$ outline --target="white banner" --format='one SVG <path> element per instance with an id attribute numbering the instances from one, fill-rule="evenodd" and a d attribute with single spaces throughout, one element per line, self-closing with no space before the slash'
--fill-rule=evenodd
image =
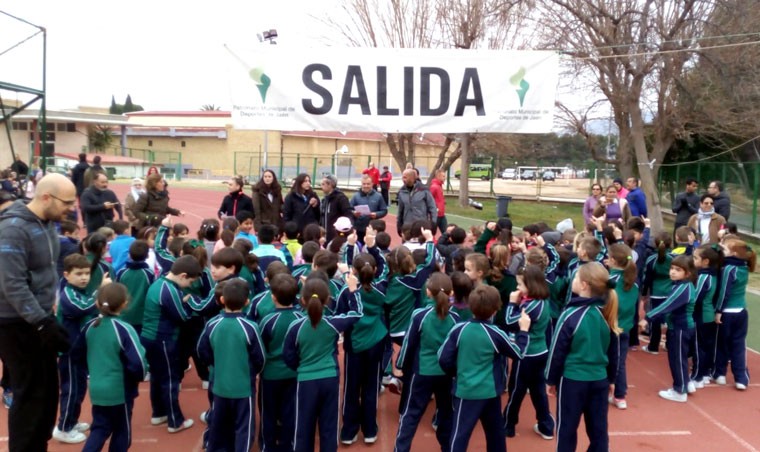
<path id="1" fill-rule="evenodd" d="M 293 49 L 271 45 L 244 52 L 231 49 L 230 76 L 234 128 L 247 129 L 293 131 L 356 131 L 438 133 L 489 132 L 512 133 L 546 133 L 551 131 L 558 74 L 558 53 L 545 51 L 505 51 L 469 50 L 345 48 Z"/>

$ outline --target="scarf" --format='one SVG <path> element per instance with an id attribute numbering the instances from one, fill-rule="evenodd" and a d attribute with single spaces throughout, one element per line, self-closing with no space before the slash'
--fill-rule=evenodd
<path id="1" fill-rule="evenodd" d="M 132 194 L 134 200 L 137 201 L 142 193 L 146 192 L 145 191 L 141 189 L 137 190 L 139 189 L 132 188 L 131 190 L 131 194 Z"/>
<path id="2" fill-rule="evenodd" d="M 701 207 L 697 213 L 699 220 L 701 220 L 710 219 L 715 212 L 714 208 L 713 208 L 709 211 L 703 211 Z"/>

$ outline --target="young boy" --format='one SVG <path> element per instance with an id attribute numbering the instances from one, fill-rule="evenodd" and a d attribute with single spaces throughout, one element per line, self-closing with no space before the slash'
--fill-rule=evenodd
<path id="1" fill-rule="evenodd" d="M 260 323 L 263 319 L 266 316 L 275 310 L 275 305 L 273 301 L 272 292 L 271 288 L 259 294 L 255 295 L 246 314 L 248 319 Z M 276 261 L 270 264 L 266 272 L 265 280 L 268 285 L 273 280 L 276 275 L 283 274 L 291 274 L 287 267 L 279 261 Z"/>
<path id="2" fill-rule="evenodd" d="M 209 420 L 209 426 L 207 450 L 224 450 L 247 451 L 253 446 L 255 426 L 255 387 L 257 374 L 262 371 L 265 361 L 264 351 L 258 328 L 255 323 L 245 319 L 241 309 L 248 303 L 249 287 L 243 279 L 233 279 L 226 282 L 222 292 L 221 301 L 224 307 L 224 312 L 209 322 L 206 326 L 198 344 L 198 350 L 203 361 L 214 366 L 215 376 L 213 388 L 213 415 Z"/>
<path id="3" fill-rule="evenodd" d="M 284 264 L 288 265 L 284 252 L 273 245 L 274 241 L 277 239 L 278 231 L 276 226 L 269 224 L 264 224 L 258 232 L 259 246 L 254 248 L 253 252 L 259 259 L 259 268 L 266 273 L 266 270 L 270 263 L 280 260 Z"/>
<path id="4" fill-rule="evenodd" d="M 299 237 L 299 224 L 293 221 L 285 222 L 284 230 L 285 238 L 282 242 L 287 249 L 291 256 L 296 256 L 300 250 L 301 250 L 302 246 L 298 239 Z"/>
<path id="5" fill-rule="evenodd" d="M 303 264 L 294 266 L 292 273 L 292 275 L 298 283 L 299 287 L 299 292 L 302 285 L 301 281 L 301 277 L 307 277 L 311 271 L 314 257 L 320 249 L 319 243 L 313 241 L 309 241 L 304 243 L 300 251 Z"/>
<path id="6" fill-rule="evenodd" d="M 493 325 L 490 319 L 501 308 L 501 301 L 498 289 L 485 285 L 478 285 L 470 295 L 468 302 L 474 318 L 470 321 L 458 324 L 452 329 L 438 352 L 438 359 L 441 367 L 447 374 L 457 376 L 454 396 L 454 421 L 450 449 L 454 451 L 467 450 L 470 437 L 477 422 L 481 421 L 486 438 L 487 450 L 492 451 L 506 451 L 501 406 L 501 396 L 505 388 L 505 355 L 515 359 L 522 359 L 528 344 L 528 333 L 531 321 L 528 315 L 523 311 L 518 322 L 520 331 L 514 342 L 502 331 Z"/>
<path id="7" fill-rule="evenodd" d="M 250 241 L 255 249 L 260 245 L 257 237 L 253 231 L 254 225 L 254 214 L 249 211 L 237 211 L 236 218 L 239 223 L 239 227 L 235 239 L 244 238 Z"/>
<path id="8" fill-rule="evenodd" d="M 114 272 L 118 272 L 125 264 L 129 255 L 129 247 L 135 240 L 135 238 L 131 236 L 131 229 L 129 223 L 123 220 L 118 220 L 113 222 L 113 229 L 116 236 L 110 244 L 109 252 L 112 260 L 111 264 Z"/>
<path id="9" fill-rule="evenodd" d="M 90 428 L 89 424 L 79 422 L 81 407 L 87 388 L 87 378 L 86 361 L 67 352 L 61 354 L 59 358 L 59 373 L 61 390 L 60 395 L 60 418 L 53 432 L 53 438 L 60 442 L 72 444 L 80 443 L 86 440 L 84 433 Z M 90 297 L 86 295 L 85 290 L 90 280 L 90 263 L 85 256 L 78 254 L 71 254 L 64 259 L 64 283 L 59 292 L 59 303 L 56 316 L 67 332 L 72 343 L 78 338 L 82 326 L 95 315 L 96 309 L 94 296 Z M 103 278 L 103 284 L 112 282 L 107 278 Z"/>
<path id="10" fill-rule="evenodd" d="M 79 234 L 80 228 L 75 222 L 63 220 L 60 224 L 60 232 L 59 236 L 60 244 L 60 251 L 57 263 L 57 269 L 59 277 L 63 277 L 64 267 L 64 259 L 68 256 L 74 253 L 77 253 L 79 248 Z"/>
<path id="11" fill-rule="evenodd" d="M 284 450 L 289 448 L 295 431 L 295 416 L 296 372 L 288 367 L 283 360 L 282 351 L 285 336 L 290 325 L 293 321 L 304 317 L 296 302 L 299 289 L 295 279 L 289 274 L 278 274 L 271 279 L 270 283 L 275 310 L 261 320 L 261 336 L 266 352 L 266 365 L 262 373 L 260 383 L 261 405 L 261 431 L 263 435 L 263 443 L 262 450 Z"/>
<path id="12" fill-rule="evenodd" d="M 376 245 L 383 256 L 387 256 L 390 252 L 391 238 L 389 234 L 385 232 L 378 232 L 375 239 Z"/>
<path id="13" fill-rule="evenodd" d="M 189 302 L 184 301 L 191 299 L 192 295 L 183 296 L 182 291 L 190 286 L 200 275 L 202 270 L 198 261 L 193 256 L 182 256 L 173 263 L 168 274 L 160 278 L 151 285 L 146 297 L 141 340 L 146 350 L 146 355 L 151 370 L 150 395 L 152 410 L 151 425 L 160 425 L 168 422 L 168 433 L 176 433 L 193 426 L 193 419 L 185 419 L 180 409 L 178 397 L 180 380 L 185 369 L 181 368 L 177 341 L 180 324 L 187 321 L 193 313 Z M 196 298 L 195 303 L 201 303 Z"/>
<path id="14" fill-rule="evenodd" d="M 671 253 L 674 255 L 684 255 L 691 256 L 693 252 L 694 244 L 696 237 L 692 229 L 687 226 L 681 226 L 674 231 L 674 239 L 676 244 Z"/>
<path id="15" fill-rule="evenodd" d="M 132 242 L 129 248 L 129 259 L 123 268 L 116 273 L 115 277 L 115 281 L 123 284 L 128 288 L 130 296 L 130 302 L 120 315 L 121 319 L 132 326 L 139 335 L 142 330 L 145 301 L 148 290 L 155 280 L 155 274 L 146 261 L 149 254 L 149 246 L 147 242 L 143 240 L 137 240 Z"/>

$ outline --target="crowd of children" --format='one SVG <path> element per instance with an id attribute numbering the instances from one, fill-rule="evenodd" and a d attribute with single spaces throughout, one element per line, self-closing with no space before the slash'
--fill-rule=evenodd
<path id="1" fill-rule="evenodd" d="M 698 246 L 689 231 L 677 231 L 675 248 L 669 234 L 657 234 L 651 247 L 648 220 L 634 217 L 625 226 L 592 216 L 588 230 L 555 232 L 542 223 L 527 225 L 518 234 L 506 218 L 469 231 L 452 224 L 435 239 L 426 220 L 402 228 L 402 245 L 393 248 L 383 220 L 372 221 L 361 243 L 346 217 L 336 220 L 337 236 L 326 244 L 321 227 L 286 224 L 283 231 L 267 223 L 255 232 L 251 215 L 240 211 L 237 218 L 205 219 L 195 237 L 185 226 L 165 219 L 158 228 L 145 227 L 131 240 L 126 221 L 79 241 L 75 223 L 61 223 L 60 298 L 56 315 L 72 337 L 73 348 L 60 356 L 60 416 L 53 438 L 66 443 L 85 443 L 85 450 L 100 450 L 110 436 L 111 450 L 127 450 L 131 443 L 131 415 L 138 382 L 148 379 L 152 426 L 165 425 L 170 434 L 193 428 L 194 420 L 185 416 L 178 401 L 182 380 L 192 358 L 210 403 L 200 416 L 205 449 L 247 451 L 257 442 L 262 450 L 314 451 L 317 431 L 320 451 L 331 451 L 359 440 L 372 445 L 378 440 L 378 398 L 386 386 L 400 395 L 395 450 L 408 451 L 432 396 L 435 401 L 434 427 L 441 450 L 466 451 L 476 423 L 482 423 L 488 450 L 506 450 L 506 440 L 516 435 L 521 405 L 528 393 L 537 417 L 532 429 L 543 440 L 557 439 L 557 450 L 576 450 L 579 420 L 584 417 L 592 450 L 608 450 L 607 407 L 627 408 L 626 358 L 630 347 L 638 347 L 639 328 L 649 335 L 648 354 L 660 353 L 662 323 L 668 324 L 665 345 L 674 385 L 659 396 L 679 403 L 707 383 L 725 384 L 729 362 L 736 389 L 746 391 L 749 381 L 745 354 L 748 319 L 745 297 L 748 273 L 755 270 L 756 252 L 736 235 L 724 235 L 720 244 Z M 89 376 L 92 424 L 79 421 Z M 508 403 L 502 408 L 502 393 L 508 392 Z M 549 401 L 556 394 L 554 417 Z"/>

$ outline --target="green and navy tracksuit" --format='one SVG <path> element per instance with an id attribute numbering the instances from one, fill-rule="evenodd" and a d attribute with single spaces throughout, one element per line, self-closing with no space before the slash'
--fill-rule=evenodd
<path id="1" fill-rule="evenodd" d="M 666 334 L 668 357 L 669 364 L 674 383 L 673 388 L 677 393 L 686 394 L 689 380 L 688 354 L 690 345 L 695 333 L 695 324 L 693 316 L 696 295 L 694 286 L 688 279 L 687 280 L 673 281 L 670 295 L 661 305 L 647 313 L 646 318 L 654 323 L 666 315 L 668 329 Z"/>
<path id="2" fill-rule="evenodd" d="M 183 302 L 183 290 L 174 282 L 163 276 L 151 285 L 146 296 L 143 326 L 140 336 L 146 351 L 146 355 L 151 368 L 150 393 L 153 418 L 168 416 L 168 427 L 177 429 L 185 420 L 179 406 L 178 395 L 180 382 L 185 369 L 180 361 L 178 347 L 179 326 L 190 319 L 193 313 L 191 302 Z M 201 304 L 196 296 L 194 303 Z"/>
<path id="3" fill-rule="evenodd" d="M 320 450 L 328 452 L 337 450 L 339 397 L 338 339 L 341 333 L 356 323 L 363 316 L 363 308 L 359 297 L 351 296 L 349 313 L 324 317 L 313 327 L 308 315 L 291 323 L 286 335 L 283 347 L 283 358 L 288 367 L 297 371 L 296 406 L 296 430 L 292 444 L 294 452 L 306 451 L 310 452 L 314 451 L 314 440 L 317 424 L 319 424 Z"/>
<path id="4" fill-rule="evenodd" d="M 486 436 L 487 450 L 492 451 L 506 451 L 506 444 L 504 439 L 501 397 L 505 387 L 506 356 L 516 359 L 522 359 L 528 346 L 529 337 L 527 332 L 518 333 L 514 342 L 504 332 L 489 321 L 472 320 L 468 322 L 456 324 L 449 333 L 438 352 L 438 362 L 444 372 L 451 376 L 455 376 L 454 393 L 454 410 L 450 450 L 455 451 L 467 450 L 470 437 L 476 424 L 480 420 Z"/>
<path id="5" fill-rule="evenodd" d="M 501 277 L 497 280 L 490 276 L 485 281 L 486 284 L 495 288 L 499 291 L 501 302 L 501 307 L 494 317 L 494 324 L 498 327 L 505 331 L 507 327 L 505 323 L 507 306 L 509 303 L 509 297 L 511 293 L 517 289 L 517 282 L 516 278 L 507 268 L 501 271 Z"/>
<path id="6" fill-rule="evenodd" d="M 575 451 L 577 444 L 577 432 L 581 417 L 585 418 L 586 428 L 590 441 L 590 450 L 609 450 L 608 426 L 607 421 L 609 385 L 615 381 L 615 374 L 618 367 L 619 339 L 606 322 L 601 312 L 606 300 L 598 298 L 573 297 L 566 306 L 558 320 L 551 343 L 545 376 L 547 384 L 557 387 L 557 451 Z"/>
<path id="7" fill-rule="evenodd" d="M 268 315 L 275 311 L 274 299 L 273 301 L 271 290 L 267 290 L 263 292 L 255 295 L 249 304 L 247 315 L 247 318 L 260 324 L 261 321 Z"/>
<path id="8" fill-rule="evenodd" d="M 81 411 L 81 405 L 87 390 L 87 378 L 86 363 L 83 357 L 78 358 L 70 352 L 60 354 L 58 364 L 60 383 L 60 414 L 57 426 L 60 431 L 67 432 L 71 431 L 78 422 Z M 59 302 L 56 314 L 58 321 L 67 332 L 71 343 L 75 342 L 79 336 L 82 328 L 96 313 L 95 299 L 96 293 L 89 297 L 85 289 L 81 289 L 71 285 L 63 279 L 63 286 L 59 292 Z"/>
<path id="9" fill-rule="evenodd" d="M 258 327 L 254 322 L 247 320 L 241 312 L 223 312 L 208 322 L 197 344 L 198 354 L 203 361 L 214 368 L 213 402 L 208 421 L 208 437 L 207 450 L 215 451 L 220 450 L 242 452 L 250 452 L 255 440 L 255 406 L 256 378 L 265 365 L 265 353 Z"/>
<path id="10" fill-rule="evenodd" d="M 384 319 L 385 293 L 372 282 L 366 290 L 362 285 L 353 293 L 345 286 L 338 298 L 336 312 L 340 314 L 347 314 L 351 311 L 350 302 L 352 297 L 358 298 L 363 308 L 363 317 L 344 332 L 344 390 L 342 416 L 343 422 L 340 434 L 341 440 L 351 440 L 361 430 L 364 438 L 376 437 L 378 430 L 376 419 L 378 394 L 382 372 L 382 360 L 388 332 Z"/>
<path id="11" fill-rule="evenodd" d="M 135 262 L 129 259 L 123 268 L 119 270 L 115 276 L 114 281 L 124 284 L 128 289 L 130 296 L 130 300 L 127 306 L 120 315 L 120 319 L 130 324 L 139 335 L 142 329 L 145 301 L 148 290 L 155 280 L 155 275 L 148 265 L 145 261 Z"/>
<path id="12" fill-rule="evenodd" d="M 673 256 L 668 251 L 660 263 L 657 252 L 646 259 L 642 288 L 642 295 L 649 295 L 650 306 L 649 311 L 654 310 L 664 302 L 672 291 L 672 281 L 670 280 L 669 271 Z M 651 351 L 657 352 L 659 348 L 661 340 L 661 322 L 652 323 L 650 320 L 650 342 L 647 348 Z"/>
<path id="13" fill-rule="evenodd" d="M 550 323 L 550 332 L 553 331 L 553 327 L 556 323 L 564 306 L 567 286 L 567 279 L 561 274 L 560 261 L 559 255 L 554 246 L 547 243 L 543 248 L 548 259 L 548 264 L 544 270 L 545 278 L 550 289 L 549 308 L 551 322 Z M 548 334 L 548 340 L 551 340 L 551 334 Z"/>
<path id="14" fill-rule="evenodd" d="M 615 289 L 618 299 L 618 326 L 622 330 L 619 336 L 620 347 L 617 374 L 615 381 L 614 397 L 618 399 L 625 399 L 627 392 L 627 370 L 626 363 L 629 346 L 629 334 L 633 327 L 638 307 L 639 291 L 638 283 L 634 283 L 629 290 L 625 290 L 624 272 L 620 269 L 614 268 L 610 270 L 610 279 L 615 282 Z"/>
<path id="15" fill-rule="evenodd" d="M 696 285 L 696 299 L 694 311 L 694 318 L 696 326 L 696 333 L 690 349 L 690 354 L 696 362 L 692 369 L 691 380 L 699 381 L 706 377 L 712 377 L 715 360 L 718 327 L 715 321 L 715 305 L 714 305 L 718 282 L 716 270 L 709 268 L 699 269 Z"/>
<path id="16" fill-rule="evenodd" d="M 554 421 L 550 413 L 544 375 L 548 353 L 546 334 L 550 330 L 551 316 L 551 309 L 549 299 L 544 300 L 525 298 L 518 304 L 512 303 L 508 304 L 505 321 L 507 327 L 511 329 L 516 327 L 523 311 L 530 317 L 529 342 L 523 358 L 512 362 L 508 383 L 509 400 L 504 410 L 505 428 L 507 436 L 514 436 L 514 430 L 519 421 L 519 412 L 523 399 L 529 390 L 532 403 L 536 412 L 536 417 L 540 431 L 546 436 L 553 436 L 554 428 Z"/>
<path id="17" fill-rule="evenodd" d="M 88 295 L 93 295 L 101 285 L 104 277 L 107 274 L 113 277 L 114 273 L 109 263 L 101 258 L 95 268 L 92 270 L 90 280 L 84 291 Z M 89 252 L 86 257 L 91 264 L 94 260 L 95 256 Z"/>
<path id="18" fill-rule="evenodd" d="M 145 357 L 145 351 L 136 332 L 132 326 L 116 317 L 105 316 L 98 319 L 92 319 L 84 326 L 81 336 L 73 346 L 76 353 L 85 356 L 90 377 L 90 397 L 92 404 L 92 416 L 93 420 L 89 436 L 82 451 L 100 451 L 110 436 L 110 451 L 126 451 L 131 443 L 131 419 L 134 400 L 138 395 L 138 385 L 145 377 L 148 371 L 148 364 Z"/>
<path id="19" fill-rule="evenodd" d="M 748 328 L 748 315 L 746 307 L 746 291 L 748 279 L 748 271 L 747 262 L 732 255 L 724 260 L 720 281 L 720 287 L 717 298 L 716 313 L 721 313 L 721 323 L 718 327 L 718 343 L 715 364 L 714 377 L 725 376 L 727 372 L 728 361 L 731 360 L 731 370 L 736 383 L 749 385 L 749 377 L 746 360 L 746 339 Z"/>
<path id="20" fill-rule="evenodd" d="M 261 336 L 266 354 L 266 364 L 261 375 L 259 396 L 261 400 L 260 413 L 261 418 L 260 429 L 263 442 L 262 451 L 290 450 L 295 430 L 296 372 L 288 367 L 283 358 L 283 346 L 286 333 L 291 323 L 302 318 L 303 314 L 299 307 L 294 306 L 287 308 L 277 308 L 260 321 Z"/>
<path id="21" fill-rule="evenodd" d="M 411 324 L 404 337 L 404 342 L 397 360 L 397 367 L 409 375 L 409 395 L 401 414 L 394 452 L 403 452 L 410 451 L 412 442 L 420 420 L 426 410 L 432 395 L 435 395 L 437 419 L 436 437 L 442 450 L 448 450 L 450 444 L 452 417 L 452 377 L 445 374 L 438 361 L 438 351 L 451 330 L 459 320 L 457 315 L 450 310 L 443 318 L 438 317 L 434 305 L 418 309 L 413 312 Z"/>
<path id="22" fill-rule="evenodd" d="M 157 233 L 154 241 L 154 245 L 157 263 L 161 270 L 161 275 L 164 276 L 170 271 L 171 267 L 177 258 L 168 249 L 168 238 L 171 231 L 166 226 L 160 225 L 157 230 Z"/>

